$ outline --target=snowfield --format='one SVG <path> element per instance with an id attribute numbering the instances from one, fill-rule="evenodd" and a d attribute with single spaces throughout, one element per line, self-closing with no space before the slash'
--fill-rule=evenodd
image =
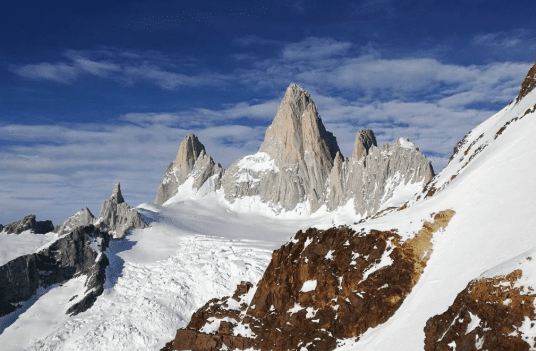
<path id="1" fill-rule="evenodd" d="M 76 300 L 68 301 L 75 295 L 84 296 L 86 276 L 41 291 L 21 309 L 0 319 L 0 344 L 3 350 L 158 350 L 174 337 L 176 330 L 187 325 L 193 313 L 211 299 L 231 295 L 241 281 L 258 282 L 271 258 L 272 251 L 284 244 L 299 230 L 314 226 L 329 228 L 335 223 L 342 224 L 354 219 L 348 209 L 342 208 L 337 212 L 308 215 L 297 212 L 284 213 L 278 216 L 265 204 L 256 203 L 250 199 L 240 199 L 242 206 L 224 201 L 222 192 L 193 191 L 185 188 L 163 205 L 141 204 L 137 209 L 152 227 L 134 230 L 124 240 L 112 240 L 106 254 L 110 261 L 106 271 L 107 279 L 104 292 L 89 310 L 74 317 L 66 316 L 65 311 Z M 26 254 L 48 245 L 56 239 L 55 235 L 37 235 L 23 236 L 9 235 L 14 244 L 30 242 L 21 253 Z"/>

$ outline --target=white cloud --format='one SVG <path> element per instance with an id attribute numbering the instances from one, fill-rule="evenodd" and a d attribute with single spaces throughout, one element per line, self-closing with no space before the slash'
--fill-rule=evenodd
<path id="1" fill-rule="evenodd" d="M 325 38 L 309 37 L 300 42 L 288 44 L 284 48 L 282 52 L 283 59 L 296 61 L 301 60 L 312 60 L 324 58 L 328 58 L 334 56 L 341 56 L 346 54 L 352 45 L 352 43 L 338 41 L 331 38 Z"/>
<path id="2" fill-rule="evenodd" d="M 41 63 L 39 64 L 29 64 L 18 68 L 12 67 L 12 71 L 26 78 L 35 79 L 42 79 L 54 81 L 60 83 L 67 84 L 73 82 L 77 77 L 79 73 L 76 67 L 71 66 L 64 63 L 51 64 L 49 63 Z"/>

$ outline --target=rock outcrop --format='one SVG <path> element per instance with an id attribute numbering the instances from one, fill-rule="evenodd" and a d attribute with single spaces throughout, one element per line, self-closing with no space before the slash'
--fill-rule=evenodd
<path id="1" fill-rule="evenodd" d="M 59 226 L 55 232 L 57 232 L 59 236 L 69 233 L 77 227 L 90 225 L 95 223 L 97 219 L 93 215 L 90 210 L 86 207 L 77 212 L 73 215 L 63 222 L 61 226 Z"/>
<path id="2" fill-rule="evenodd" d="M 105 269 L 109 262 L 104 252 L 108 245 L 110 238 L 108 234 L 91 225 L 83 227 L 79 227 L 55 241 L 46 248 L 36 253 L 20 256 L 0 267 L 0 317 L 15 311 L 19 307 L 19 303 L 30 299 L 40 287 L 46 288 L 54 284 L 63 283 L 74 277 L 82 275 L 87 276 L 85 286 L 87 287 L 85 295 L 73 300 L 73 305 L 65 312 L 74 315 L 89 309 L 97 298 L 103 291 L 103 285 L 105 281 Z"/>
<path id="3" fill-rule="evenodd" d="M 160 205 L 164 204 L 167 200 L 175 195 L 181 185 L 185 184 L 188 179 L 191 179 L 192 184 L 188 186 L 194 189 L 199 189 L 209 178 L 213 177 L 214 181 L 213 190 L 219 189 L 221 185 L 220 180 L 223 174 L 223 169 L 220 164 L 216 164 L 210 155 L 207 155 L 204 146 L 194 134 L 190 133 L 181 141 L 175 160 L 171 162 L 164 173 L 163 177 L 158 189 L 155 204 Z"/>
<path id="4" fill-rule="evenodd" d="M 533 90 L 536 86 L 536 62 L 530 69 L 525 79 L 522 83 L 520 91 L 518 95 L 515 100 L 518 102 L 522 99 Z"/>
<path id="5" fill-rule="evenodd" d="M 358 338 L 367 330 L 385 322 L 393 315 L 418 281 L 433 250 L 432 237 L 434 232 L 448 224 L 455 211 L 448 210 L 435 214 L 433 223 L 425 222 L 421 230 L 411 239 L 402 242 L 396 230 L 386 231 L 373 230 L 368 233 L 358 233 L 347 227 L 332 228 L 324 231 L 311 228 L 305 232 L 299 231 L 291 241 L 273 253 L 272 259 L 262 278 L 255 287 L 249 283 L 240 284 L 233 296 L 209 301 L 193 315 L 187 327 L 178 331 L 173 342 L 167 346 L 167 350 L 218 350 L 222 349 L 297 350 L 304 346 L 309 350 L 331 350 L 335 348 L 337 339 L 348 338 Z"/>
<path id="6" fill-rule="evenodd" d="M 136 209 L 128 205 L 125 201 L 121 193 L 120 182 L 114 185 L 111 196 L 102 204 L 100 214 L 96 219 L 87 207 L 82 209 L 71 216 L 64 221 L 60 227 L 55 230 L 59 236 L 64 235 L 79 227 L 94 225 L 101 230 L 107 231 L 112 235 L 114 239 L 123 239 L 129 231 L 135 229 L 142 229 L 149 226 L 143 219 Z"/>
<path id="7" fill-rule="evenodd" d="M 26 216 L 20 221 L 9 224 L 2 228 L 0 228 L 0 232 L 3 231 L 9 234 L 19 234 L 25 231 L 29 230 L 35 234 L 45 234 L 49 232 L 54 231 L 54 226 L 51 220 L 41 221 L 36 221 L 36 215 L 31 214 Z"/>
<path id="8" fill-rule="evenodd" d="M 508 274 L 477 279 L 470 282 L 463 291 L 459 293 L 451 306 L 442 314 L 430 318 L 426 324 L 425 330 L 425 351 L 452 350 L 453 346 L 457 350 L 532 350 L 536 342 L 536 317 L 534 303 L 536 295 L 533 287 L 520 285 L 520 280 L 524 273 L 522 269 L 515 269 Z M 531 256 L 526 259 L 532 261 Z"/>
<path id="9" fill-rule="evenodd" d="M 238 197 L 259 195 L 263 202 L 279 205 L 286 210 L 293 210 L 297 204 L 307 201 L 312 212 L 316 211 L 324 202 L 324 187 L 335 158 L 340 151 L 335 137 L 325 129 L 316 107 L 308 92 L 296 84 L 291 84 L 287 89 L 273 122 L 266 132 L 264 140 L 257 154 L 245 157 L 234 162 L 232 166 L 227 170 L 222 180 L 222 185 L 225 191 L 226 199 L 232 202 Z"/>
<path id="10" fill-rule="evenodd" d="M 142 229 L 148 227 L 148 225 L 143 219 L 136 209 L 129 206 L 124 200 L 121 193 L 120 184 L 118 183 L 114 185 L 111 197 L 103 203 L 99 217 L 95 224 L 98 227 L 102 230 L 106 230 L 112 235 L 114 239 L 119 239 L 124 238 L 129 231 L 135 229 Z"/>

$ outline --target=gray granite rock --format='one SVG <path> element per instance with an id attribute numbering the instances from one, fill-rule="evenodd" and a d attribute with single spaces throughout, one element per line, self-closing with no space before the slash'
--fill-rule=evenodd
<path id="1" fill-rule="evenodd" d="M 124 200 L 121 193 L 120 184 L 118 183 L 114 185 L 112 195 L 102 205 L 99 217 L 95 224 L 98 227 L 102 230 L 105 230 L 112 234 L 114 239 L 119 239 L 124 238 L 129 231 L 135 229 L 142 229 L 148 227 L 148 225 L 142 218 L 136 209 L 129 206 Z"/>
<path id="2" fill-rule="evenodd" d="M 3 227 L 3 231 L 9 234 L 19 234 L 25 231 L 29 230 L 35 234 L 45 234 L 54 230 L 54 226 L 50 220 L 42 221 L 36 221 L 36 216 L 33 214 L 31 214 L 26 216 L 20 221 L 9 224 Z"/>
<path id="3" fill-rule="evenodd" d="M 336 184 L 336 179 L 340 176 L 341 181 L 339 186 L 342 191 L 337 194 L 337 187 L 332 185 L 328 187 L 327 208 L 333 210 L 353 199 L 355 209 L 357 214 L 364 215 L 372 215 L 380 209 L 381 205 L 392 197 L 394 188 L 402 184 L 417 183 L 422 182 L 426 184 L 434 175 L 431 163 L 415 146 L 406 139 L 399 139 L 391 146 L 383 146 L 381 151 L 377 146 L 374 137 L 374 143 L 367 149 L 365 157 L 363 152 L 354 152 L 350 158 L 330 174 L 330 184 Z M 356 137 L 356 145 L 360 147 L 362 134 L 358 133 Z M 367 131 L 367 134 L 373 136 L 372 131 Z"/>
<path id="4" fill-rule="evenodd" d="M 226 199 L 233 203 L 237 197 L 259 195 L 262 201 L 276 205 L 287 210 L 293 210 L 298 203 L 307 201 L 312 212 L 316 211 L 324 202 L 324 188 L 335 157 L 340 151 L 335 137 L 325 129 L 316 107 L 308 92 L 296 84 L 290 84 L 280 105 L 273 122 L 266 132 L 264 140 L 257 154 L 248 156 L 238 160 L 225 172 L 222 181 Z"/>
<path id="5" fill-rule="evenodd" d="M 18 303 L 28 300 L 36 293 L 39 287 L 45 288 L 54 284 L 63 283 L 72 278 L 82 275 L 88 276 L 85 284 L 87 288 L 84 296 L 79 298 L 77 302 L 67 309 L 66 313 L 74 315 L 84 311 L 91 307 L 96 299 L 103 291 L 103 285 L 105 281 L 105 269 L 109 262 L 104 252 L 109 244 L 110 236 L 92 225 L 82 227 L 78 227 L 70 233 L 63 236 L 38 253 L 20 256 L 0 267 L 0 317 L 12 312 L 18 308 Z"/>
<path id="6" fill-rule="evenodd" d="M 206 153 L 205 148 L 194 134 L 190 133 L 181 141 L 175 160 L 168 165 L 158 189 L 155 201 L 155 205 L 163 205 L 167 200 L 175 195 L 179 187 L 187 181 L 190 176 L 193 177 L 193 181 L 192 188 L 198 189 L 211 177 L 215 176 L 214 186 L 216 191 L 221 185 L 220 180 L 224 171 L 221 165 L 215 163 L 211 156 Z"/>
<path id="7" fill-rule="evenodd" d="M 82 226 L 86 226 L 95 223 L 96 219 L 88 208 L 86 207 L 77 212 L 73 215 L 68 218 L 62 224 L 56 231 L 60 237 L 61 236 L 70 232 L 76 228 Z"/>

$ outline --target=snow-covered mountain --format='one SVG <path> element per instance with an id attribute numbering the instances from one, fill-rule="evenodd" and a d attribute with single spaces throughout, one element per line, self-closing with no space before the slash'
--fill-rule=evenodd
<path id="1" fill-rule="evenodd" d="M 534 301 L 536 288 L 535 237 L 532 232 L 536 224 L 536 183 L 532 180 L 536 155 L 536 114 L 535 65 L 529 73 L 516 100 L 471 131 L 459 142 L 447 167 L 435 177 L 429 163 L 411 142 L 400 138 L 391 146 L 377 147 L 373 131 L 360 131 L 352 154 L 348 159 L 332 149 L 310 98 L 300 91 L 289 95 L 301 98 L 278 111 L 274 124 L 286 109 L 294 113 L 281 120 L 292 121 L 294 130 L 319 131 L 316 135 L 273 142 L 272 146 L 234 162 L 240 172 L 224 171 L 209 157 L 196 136 L 188 135 L 164 176 L 163 185 L 171 184 L 158 192 L 162 205 L 142 204 L 134 209 L 145 225 L 129 229 L 104 245 L 91 234 L 72 241 L 84 248 L 78 256 L 65 253 L 67 257 L 89 257 L 64 281 L 47 285 L 48 270 L 34 270 L 40 285 L 25 296 L 20 308 L 0 318 L 0 349 L 5 350 L 134 350 L 184 349 L 199 350 L 233 349 L 286 350 L 536 350 L 536 317 Z M 65 234 L 0 233 L 1 278 L 13 284 L 24 281 L 5 271 L 20 261 L 61 255 L 68 237 L 88 224 L 103 223 L 83 209 L 62 224 Z M 315 169 L 317 160 L 328 168 L 309 173 L 322 180 L 324 192 L 311 200 L 310 193 L 316 181 L 303 188 L 304 200 L 292 208 L 247 191 L 241 196 L 228 197 L 224 178 L 241 179 L 257 190 L 263 179 L 296 164 Z M 67 311 L 96 288 L 102 293 L 84 310 L 75 315 Z M 114 209 L 124 201 L 117 186 L 104 209 Z M 298 158 L 285 166 L 276 148 Z M 322 155 L 312 163 L 306 163 L 306 150 Z M 107 228 L 114 223 L 125 223 L 116 216 L 103 216 L 110 219 Z M 370 205 L 358 205 L 367 195 Z M 110 264 L 94 265 L 105 257 Z M 314 199 L 323 199 L 314 211 Z M 358 192 L 365 192 L 365 197 L 356 199 Z M 97 285 L 87 283 L 98 276 Z M 314 146 L 302 140 L 317 140 Z"/>
<path id="2" fill-rule="evenodd" d="M 278 214 L 284 212 L 314 213 L 321 209 L 331 211 L 348 204 L 353 204 L 355 212 L 361 217 L 370 217 L 382 208 L 392 207 L 401 201 L 406 201 L 423 188 L 434 175 L 431 164 L 414 144 L 405 139 L 399 139 L 391 146 L 387 144 L 379 149 L 372 130 L 362 130 L 357 133 L 352 155 L 348 159 L 342 156 L 335 137 L 325 127 L 310 94 L 300 86 L 292 83 L 287 89 L 274 118 L 257 153 L 237 159 L 228 169 L 224 170 L 205 153 L 205 148 L 195 135 L 189 133 L 180 144 L 176 159 L 166 169 L 157 193 L 155 204 L 162 205 L 170 198 L 182 192 L 203 195 L 210 191 L 222 191 L 227 202 L 233 203 L 239 199 L 243 201 L 257 201 L 266 205 L 266 209 Z"/>

